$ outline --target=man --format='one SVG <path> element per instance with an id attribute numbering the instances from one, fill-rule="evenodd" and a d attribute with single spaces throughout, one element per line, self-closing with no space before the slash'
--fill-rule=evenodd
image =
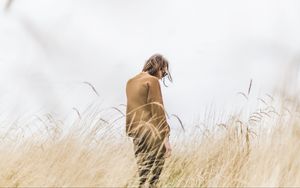
<path id="1" fill-rule="evenodd" d="M 166 158 L 171 155 L 171 147 L 169 142 L 170 128 L 167 122 L 165 113 L 159 80 L 163 79 L 167 76 L 172 83 L 172 78 L 169 72 L 169 65 L 167 60 L 160 54 L 153 54 L 146 62 L 141 72 L 127 81 L 126 90 L 127 101 L 126 118 L 126 134 L 133 139 L 135 156 L 137 160 L 139 176 L 139 186 L 143 188 L 148 178 L 150 187 L 155 187 L 158 181 Z"/>

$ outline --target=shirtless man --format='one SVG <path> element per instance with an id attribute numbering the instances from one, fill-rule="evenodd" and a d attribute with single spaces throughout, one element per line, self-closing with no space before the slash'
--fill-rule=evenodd
<path id="1" fill-rule="evenodd" d="M 171 147 L 169 142 L 170 128 L 167 122 L 164 108 L 160 85 L 159 80 L 163 79 L 167 76 L 172 83 L 172 78 L 169 72 L 169 67 L 168 62 L 161 54 L 153 54 L 146 62 L 141 72 L 127 81 L 126 90 L 127 101 L 126 118 L 126 135 L 133 138 L 135 156 L 137 159 L 139 174 L 139 186 L 143 188 L 148 178 L 150 187 L 155 187 L 158 181 L 166 158 L 171 155 Z"/>

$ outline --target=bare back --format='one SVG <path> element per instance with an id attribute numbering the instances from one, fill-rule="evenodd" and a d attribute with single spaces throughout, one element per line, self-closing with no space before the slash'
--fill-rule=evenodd
<path id="1" fill-rule="evenodd" d="M 163 106 L 163 102 L 162 97 L 161 90 L 158 78 L 151 75 L 146 72 L 142 72 L 128 80 L 126 86 L 127 105 L 126 114 L 126 134 L 131 137 L 136 137 L 140 129 L 138 127 L 143 122 L 147 122 L 151 124 L 156 127 L 162 137 L 164 137 L 169 134 L 170 130 L 169 126 L 167 123 Z"/>

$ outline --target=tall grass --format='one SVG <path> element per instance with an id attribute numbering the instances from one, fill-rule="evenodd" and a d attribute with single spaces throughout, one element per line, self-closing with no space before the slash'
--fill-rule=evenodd
<path id="1" fill-rule="evenodd" d="M 282 91 L 279 95 L 266 95 L 268 99 L 258 98 L 263 105 L 258 107 L 256 111 L 249 113 L 242 111 L 232 115 L 226 122 L 214 122 L 212 126 L 206 126 L 207 121 L 198 127 L 185 126 L 180 122 L 184 134 L 177 134 L 173 131 L 170 138 L 173 151 L 171 157 L 167 158 L 160 179 L 159 186 L 166 187 L 218 187 L 223 186 L 237 187 L 260 186 L 300 186 L 300 107 L 297 92 L 293 95 L 284 95 Z M 49 114 L 42 116 L 35 116 L 27 121 L 16 121 L 8 125 L 1 125 L 2 130 L 0 134 L 0 186 L 19 187 L 45 186 L 50 187 L 58 186 L 111 187 L 135 187 L 138 183 L 136 159 L 134 157 L 132 140 L 125 136 L 125 126 L 124 121 L 120 121 L 124 116 L 124 108 L 116 107 L 101 110 L 99 104 L 93 103 L 83 113 L 74 108 L 77 117 L 73 124 L 68 125 Z M 243 93 L 248 101 L 252 83 L 251 81 L 247 94 Z M 179 120 L 179 116 L 171 115 Z M 214 116 L 208 119 L 216 119 Z"/>
<path id="2" fill-rule="evenodd" d="M 298 101 L 292 101 L 277 108 L 267 105 L 264 109 L 251 113 L 247 119 L 242 120 L 239 115 L 233 115 L 227 122 L 223 122 L 212 129 L 208 129 L 200 134 L 192 134 L 183 139 L 179 139 L 171 136 L 171 143 L 173 147 L 172 157 L 167 158 L 160 180 L 159 186 L 181 187 L 198 186 L 204 187 L 223 186 L 237 187 L 246 186 L 300 186 L 300 126 Z M 87 186 L 132 187 L 137 186 L 137 167 L 133 152 L 133 146 L 131 140 L 125 136 L 125 132 L 119 131 L 121 124 L 111 124 L 113 120 L 107 121 L 100 117 L 99 106 L 91 105 L 68 129 L 64 129 L 63 122 L 56 120 L 49 114 L 32 120 L 28 127 L 22 126 L 22 122 L 11 126 L 1 137 L 0 158 L 0 186 Z M 29 135 L 25 133 L 27 128 L 34 125 L 38 127 Z"/>

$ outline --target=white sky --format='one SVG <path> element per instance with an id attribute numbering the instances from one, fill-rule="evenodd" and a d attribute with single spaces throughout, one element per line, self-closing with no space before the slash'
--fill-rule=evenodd
<path id="1" fill-rule="evenodd" d="M 183 0 L 153 0 L 149 1 L 139 0 L 111 0 L 107 1 L 97 0 L 15 0 L 9 12 L 0 14 L 0 94 L 1 112 L 9 111 L 15 114 L 50 112 L 64 116 L 72 112 L 72 106 L 81 110 L 96 98 L 89 87 L 80 82 L 87 81 L 93 84 L 99 92 L 104 106 L 111 106 L 126 103 L 125 86 L 127 79 L 140 72 L 145 61 L 151 55 L 157 52 L 161 53 L 169 60 L 174 81 L 167 89 L 162 86 L 164 100 L 167 111 L 171 114 L 175 113 L 186 122 L 204 113 L 205 109 L 212 104 L 221 111 L 229 111 L 236 108 L 244 100 L 236 93 L 240 91 L 246 92 L 250 79 L 253 79 L 253 98 L 262 96 L 276 85 L 285 65 L 299 55 L 300 47 L 300 0 L 253 0 L 249 1 L 233 0 Z M 5 0 L 0 0 L 2 8 Z"/>

